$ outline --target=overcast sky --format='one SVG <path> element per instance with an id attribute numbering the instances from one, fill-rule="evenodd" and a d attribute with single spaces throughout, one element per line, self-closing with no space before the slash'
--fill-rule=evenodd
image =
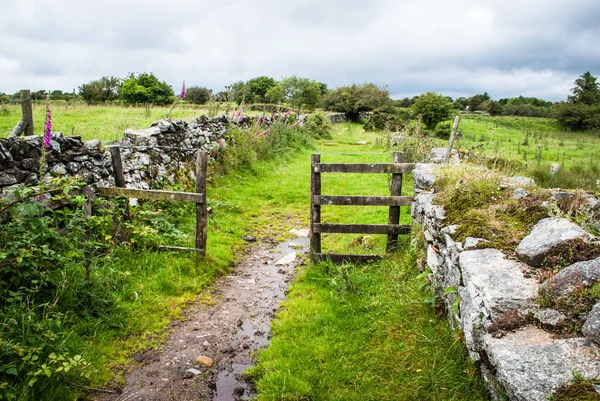
<path id="1" fill-rule="evenodd" d="M 0 0 L 0 92 L 12 93 L 24 88 L 72 91 L 82 84 L 103 76 L 124 76 L 131 72 L 152 72 L 178 90 L 184 78 L 187 86 L 198 85 L 221 91 L 224 85 L 262 75 L 279 78 L 296 75 L 327 83 L 330 88 L 355 83 L 373 82 L 388 89 L 395 99 L 432 90 L 452 97 L 467 96 L 487 91 L 494 99 L 522 95 L 554 100 L 565 100 L 575 79 L 588 70 L 596 77 L 600 72 L 600 0 L 222 0 Z"/>

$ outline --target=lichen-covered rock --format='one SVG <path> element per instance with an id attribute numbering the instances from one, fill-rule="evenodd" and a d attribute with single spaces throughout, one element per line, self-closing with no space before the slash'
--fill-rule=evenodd
<path id="1" fill-rule="evenodd" d="M 547 218 L 541 220 L 534 226 L 529 235 L 524 238 L 515 250 L 518 257 L 526 263 L 532 266 L 541 266 L 549 252 L 556 247 L 568 241 L 576 239 L 586 239 L 593 238 L 593 236 L 568 220 L 563 218 Z"/>
<path id="2" fill-rule="evenodd" d="M 592 260 L 575 263 L 563 269 L 553 277 L 545 281 L 541 287 L 542 294 L 550 296 L 556 300 L 563 299 L 570 296 L 578 287 L 586 286 L 596 284 L 600 279 L 600 257 Z"/>
<path id="3" fill-rule="evenodd" d="M 466 250 L 470 250 L 476 248 L 480 243 L 485 242 L 490 242 L 485 239 L 481 238 L 467 237 L 466 239 L 465 237 L 464 249 Z"/>
<path id="4" fill-rule="evenodd" d="M 445 159 L 447 154 L 447 148 L 434 148 L 430 150 L 429 158 L 429 162 L 435 164 L 440 164 L 445 163 Z M 452 149 L 450 153 L 449 162 L 451 164 L 456 164 L 460 163 L 458 153 L 456 149 Z"/>
<path id="5" fill-rule="evenodd" d="M 538 291 L 538 287 L 534 279 L 524 277 L 523 271 L 524 267 L 519 261 L 506 259 L 501 251 L 489 248 L 485 249 L 465 251 L 460 254 L 459 261 L 463 277 L 463 283 L 471 295 L 471 299 L 480 298 L 482 303 L 476 306 L 485 318 L 492 320 L 511 309 L 535 310 L 535 301 Z"/>
<path id="6" fill-rule="evenodd" d="M 588 379 L 594 379 L 600 371 L 600 356 L 598 347 L 585 338 L 555 339 L 548 333 L 538 328 L 528 326 L 500 338 L 495 338 L 490 334 L 485 335 L 483 347 L 491 364 L 495 369 L 497 379 L 503 386 L 510 400 L 519 401 L 546 401 L 550 395 L 560 387 L 573 381 L 573 371 Z"/>
<path id="7" fill-rule="evenodd" d="M 582 328 L 583 334 L 589 339 L 600 345 L 600 302 L 595 304 L 592 310 L 589 314 L 585 323 Z"/>

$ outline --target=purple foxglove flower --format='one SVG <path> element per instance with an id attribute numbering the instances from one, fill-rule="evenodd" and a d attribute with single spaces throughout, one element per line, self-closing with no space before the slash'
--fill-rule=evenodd
<path id="1" fill-rule="evenodd" d="M 298 121 L 293 125 L 296 126 L 303 124 L 302 123 L 302 121 L 298 120 L 300 121 Z"/>
<path id="2" fill-rule="evenodd" d="M 186 93 L 186 90 L 185 81 L 184 79 L 181 91 L 179 98 L 182 99 L 183 99 Z"/>
<path id="3" fill-rule="evenodd" d="M 52 123 L 52 121 L 51 112 L 49 100 L 47 100 L 46 107 L 46 117 L 44 129 L 44 134 L 43 143 L 45 147 L 49 149 L 51 146 Z"/>
<path id="4" fill-rule="evenodd" d="M 288 112 L 287 112 L 283 114 L 283 118 L 287 118 L 289 116 L 290 112 L 289 110 Z"/>
<path id="5" fill-rule="evenodd" d="M 267 135 L 269 131 L 267 130 L 266 130 L 259 135 L 261 136 L 266 136 Z"/>
<path id="6" fill-rule="evenodd" d="M 231 118 L 233 120 L 235 117 L 235 110 L 233 110 Z"/>
<path id="7" fill-rule="evenodd" d="M 259 119 L 258 119 L 256 124 L 258 125 L 256 126 L 260 126 L 260 125 L 262 121 L 262 116 L 260 116 Z"/>
<path id="8" fill-rule="evenodd" d="M 242 108 L 241 106 L 238 112 L 237 116 L 239 119 L 242 115 Z"/>

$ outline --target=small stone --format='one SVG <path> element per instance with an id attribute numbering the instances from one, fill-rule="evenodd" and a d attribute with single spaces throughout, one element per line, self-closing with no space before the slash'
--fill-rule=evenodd
<path id="1" fill-rule="evenodd" d="M 560 164 L 556 163 L 553 163 L 550 168 L 550 174 L 553 175 L 557 174 L 559 172 L 560 168 Z"/>
<path id="2" fill-rule="evenodd" d="M 242 236 L 242 239 L 248 242 L 256 242 L 256 240 L 257 240 L 255 236 Z"/>
<path id="3" fill-rule="evenodd" d="M 466 250 L 468 250 L 476 248 L 480 243 L 485 242 L 489 242 L 485 239 L 481 238 L 468 237 L 465 239 L 464 248 Z"/>
<path id="4" fill-rule="evenodd" d="M 286 265 L 291 263 L 295 261 L 297 254 L 296 252 L 291 252 L 282 258 L 278 260 L 275 264 L 277 266 L 282 265 Z"/>
<path id="5" fill-rule="evenodd" d="M 295 235 L 300 238 L 308 238 L 309 236 L 309 230 L 307 229 L 296 229 L 292 228 L 294 229 L 289 230 L 289 232 Z"/>
<path id="6" fill-rule="evenodd" d="M 194 368 L 190 368 L 185 371 L 193 375 L 198 375 L 202 373 L 200 370 Z M 186 376 L 186 378 L 192 377 L 190 376 Z"/>
<path id="7" fill-rule="evenodd" d="M 213 366 L 213 360 L 209 357 L 202 355 L 200 356 L 198 356 L 195 361 L 205 366 L 209 367 Z"/>
<path id="8" fill-rule="evenodd" d="M 365 145 L 369 142 L 365 140 L 361 141 L 356 142 L 357 145 Z"/>
<path id="9" fill-rule="evenodd" d="M 511 199 L 521 199 L 527 196 L 528 194 L 523 188 L 519 187 L 520 188 L 515 189 L 511 195 Z"/>
<path id="10" fill-rule="evenodd" d="M 534 316 L 535 318 L 540 324 L 553 327 L 556 327 L 564 323 L 568 318 L 562 313 L 556 310 L 548 308 L 543 308 L 536 312 Z"/>
<path id="11" fill-rule="evenodd" d="M 520 176 L 516 176 L 508 178 L 508 184 L 512 186 L 531 186 L 535 185 L 535 181 L 532 178 Z"/>

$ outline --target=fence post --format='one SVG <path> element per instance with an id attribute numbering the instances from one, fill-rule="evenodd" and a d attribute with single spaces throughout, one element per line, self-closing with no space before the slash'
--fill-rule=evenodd
<path id="1" fill-rule="evenodd" d="M 34 136 L 34 130 L 32 110 L 32 103 L 30 90 L 20 90 L 20 96 L 22 112 L 22 119 L 26 125 L 25 128 L 25 136 Z"/>
<path id="2" fill-rule="evenodd" d="M 113 173 L 115 181 L 115 186 L 119 188 L 125 188 L 126 186 L 123 168 L 120 150 L 120 146 L 112 146 L 108 148 L 111 155 L 111 160 L 113 169 Z M 129 201 L 127 201 L 125 212 L 125 216 L 128 221 L 132 221 L 132 216 L 131 212 L 129 208 Z"/>
<path id="3" fill-rule="evenodd" d="M 310 246 L 311 258 L 316 261 L 315 254 L 321 254 L 321 234 L 314 231 L 314 225 L 321 222 L 321 209 L 320 205 L 315 204 L 314 198 L 321 195 L 321 176 L 319 172 L 316 172 L 316 164 L 320 163 L 320 154 L 313 154 L 311 158 L 311 189 L 310 193 L 311 199 L 310 198 L 311 205 L 310 224 L 311 228 L 310 237 Z"/>
<path id="4" fill-rule="evenodd" d="M 458 127 L 460 119 L 460 115 L 457 115 L 455 118 L 452 129 L 445 158 L 444 164 L 448 164 L 455 137 Z"/>
<path id="5" fill-rule="evenodd" d="M 393 196 L 401 196 L 402 181 L 403 177 L 401 173 L 393 173 L 391 178 L 390 195 Z M 400 206 L 390 206 L 389 211 L 388 224 L 399 225 L 400 217 Z M 393 251 L 397 246 L 398 238 L 398 234 L 388 234 L 386 249 L 387 253 Z M 402 152 L 394 152 L 393 159 L 393 163 L 402 163 L 404 160 L 404 156 Z"/>
<path id="6" fill-rule="evenodd" d="M 195 246 L 199 254 L 204 256 L 206 253 L 207 231 L 207 215 L 206 192 L 207 167 L 208 161 L 208 153 L 199 151 L 197 155 L 196 166 L 196 193 L 202 193 L 202 203 L 196 203 L 196 233 Z"/>

